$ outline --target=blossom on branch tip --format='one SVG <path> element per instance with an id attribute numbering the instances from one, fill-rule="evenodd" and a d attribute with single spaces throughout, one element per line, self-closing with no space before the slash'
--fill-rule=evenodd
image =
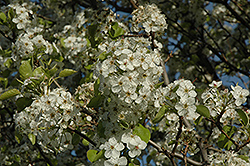
<path id="1" fill-rule="evenodd" d="M 100 149 L 104 149 L 105 151 L 104 156 L 107 158 L 119 158 L 120 154 L 120 150 L 121 152 L 124 148 L 124 145 L 122 143 L 118 143 L 115 137 L 111 137 L 109 140 L 100 146 Z"/>
<path id="2" fill-rule="evenodd" d="M 236 106 L 240 106 L 242 104 L 246 102 L 247 98 L 245 98 L 249 95 L 249 91 L 245 89 L 244 89 L 241 87 L 237 85 L 235 87 L 231 86 L 231 87 L 233 91 L 231 91 L 231 92 L 233 96 L 236 100 L 235 102 Z"/>

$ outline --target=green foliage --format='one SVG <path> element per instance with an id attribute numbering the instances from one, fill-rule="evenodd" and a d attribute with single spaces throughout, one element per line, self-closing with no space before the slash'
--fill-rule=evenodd
<path id="1" fill-rule="evenodd" d="M 20 94 L 22 93 L 18 90 L 16 89 L 12 89 L 10 90 L 9 90 L 5 92 L 0 95 L 0 101 L 3 100 L 5 100 Z"/>
<path id="2" fill-rule="evenodd" d="M 87 157 L 89 161 L 93 163 L 94 162 L 98 160 L 99 160 L 99 159 L 104 157 L 104 150 L 103 150 L 99 152 L 96 150 L 88 150 L 87 153 Z"/>
<path id="3" fill-rule="evenodd" d="M 208 118 L 210 117 L 210 113 L 208 108 L 206 106 L 202 105 L 197 105 L 199 106 L 195 106 L 197 107 L 196 112 L 205 117 Z"/>
<path id="4" fill-rule="evenodd" d="M 97 31 L 99 25 L 98 24 L 94 24 L 89 26 L 88 27 L 88 39 L 91 44 L 92 49 L 93 48 L 97 48 L 97 46 L 98 46 L 100 42 L 98 38 L 96 37 Z"/>
<path id="5" fill-rule="evenodd" d="M 18 112 L 19 111 L 20 111 L 29 106 L 30 106 L 33 101 L 31 98 L 23 97 L 20 98 L 19 97 L 17 101 L 16 102 Z"/>
<path id="6" fill-rule="evenodd" d="M 6 88 L 8 84 L 8 79 L 6 78 L 0 77 L 0 83 L 4 86 L 2 87 Z"/>
<path id="7" fill-rule="evenodd" d="M 195 125 L 199 125 L 203 118 L 203 116 L 199 116 L 195 121 L 195 123 L 194 121 Z"/>
<path id="8" fill-rule="evenodd" d="M 223 148 L 221 149 L 225 148 L 227 150 L 231 149 L 230 148 L 233 144 L 222 132 L 218 140 L 218 147 Z M 223 129 L 228 136 L 231 137 L 232 137 L 232 136 L 237 130 L 238 129 L 234 126 L 227 126 L 229 125 L 225 126 L 224 125 Z"/>
<path id="9" fill-rule="evenodd" d="M 72 139 L 72 144 L 75 145 L 76 145 L 80 142 L 80 138 L 81 138 L 78 134 L 74 133 Z"/>
<path id="10" fill-rule="evenodd" d="M 36 136 L 34 134 L 30 133 L 29 132 L 28 137 L 32 144 L 33 146 L 36 142 Z"/>
<path id="11" fill-rule="evenodd" d="M 151 134 L 149 130 L 140 124 L 136 126 L 135 127 L 133 131 L 133 134 L 138 135 L 141 139 L 142 140 L 147 143 L 148 143 L 149 139 L 150 141 L 151 135 Z"/>
<path id="12" fill-rule="evenodd" d="M 105 97 L 100 94 L 92 98 L 87 106 L 91 108 L 99 108 L 102 104 L 105 98 Z"/>
<path id="13" fill-rule="evenodd" d="M 17 130 L 15 130 L 15 139 L 18 143 L 19 145 L 21 141 L 22 141 L 23 137 L 19 131 Z"/>
<path id="14" fill-rule="evenodd" d="M 71 75 L 77 72 L 77 71 L 70 69 L 66 69 L 62 70 L 59 74 L 59 77 L 66 77 Z"/>
<path id="15" fill-rule="evenodd" d="M 249 124 L 249 117 L 244 110 L 240 109 L 238 109 L 236 110 L 242 121 L 244 126 L 248 126 Z"/>
<path id="16" fill-rule="evenodd" d="M 0 12 L 0 24 L 1 24 L 5 23 L 7 18 L 6 15 L 2 12 Z"/>
<path id="17" fill-rule="evenodd" d="M 19 69 L 20 76 L 22 80 L 24 80 L 28 78 L 32 75 L 32 68 L 30 64 L 30 61 L 22 61 L 22 63 Z"/>
<path id="18" fill-rule="evenodd" d="M 111 27 L 111 31 L 110 29 L 109 34 L 112 39 L 116 39 L 118 37 L 122 36 L 124 34 L 124 30 L 121 28 L 120 28 L 118 23 L 117 22 L 113 22 Z"/>
<path id="19" fill-rule="evenodd" d="M 157 113 L 155 117 L 155 118 L 151 121 L 155 124 L 161 121 L 163 118 L 165 114 L 167 109 L 168 109 L 168 106 L 167 105 L 163 105 L 160 109 L 158 113 Z"/>

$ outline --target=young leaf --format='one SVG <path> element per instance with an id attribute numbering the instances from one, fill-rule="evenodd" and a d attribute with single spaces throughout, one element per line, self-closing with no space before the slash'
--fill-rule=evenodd
<path id="1" fill-rule="evenodd" d="M 245 111 L 241 109 L 238 109 L 236 110 L 242 120 L 244 125 L 247 126 L 249 123 L 249 118 Z"/>
<path id="2" fill-rule="evenodd" d="M 62 70 L 59 74 L 59 77 L 66 77 L 71 75 L 77 72 L 77 71 L 70 69 L 66 69 Z"/>
<path id="3" fill-rule="evenodd" d="M 196 112 L 205 117 L 208 118 L 210 117 L 210 113 L 208 108 L 206 106 L 202 105 L 197 105 L 199 106 L 195 106 L 197 107 Z"/>
<path id="4" fill-rule="evenodd" d="M 0 14 L 0 22 L 4 23 L 5 21 L 6 23 L 6 16 L 2 11 Z"/>
<path id="5" fill-rule="evenodd" d="M 158 113 L 157 113 L 155 117 L 152 121 L 154 124 L 160 122 L 163 118 L 165 114 L 167 107 L 166 105 L 163 105 L 160 109 Z"/>
<path id="6" fill-rule="evenodd" d="M 33 146 L 36 142 L 36 136 L 31 133 L 30 134 L 29 132 L 28 137 L 30 140 Z"/>
<path id="7" fill-rule="evenodd" d="M 44 71 L 42 67 L 41 66 L 37 68 L 32 72 L 32 76 L 34 76 L 35 78 L 35 76 L 39 77 L 43 75 Z"/>
<path id="8" fill-rule="evenodd" d="M 19 69 L 19 72 L 22 79 L 24 80 L 28 78 L 32 75 L 32 68 L 29 61 L 23 61 Z"/>
<path id="9" fill-rule="evenodd" d="M 140 124 L 138 126 L 137 125 L 133 131 L 133 134 L 138 135 L 141 139 L 142 140 L 147 143 L 148 143 L 149 139 L 150 141 L 151 136 L 150 131 L 146 128 Z"/>
<path id="10" fill-rule="evenodd" d="M 89 161 L 93 163 L 94 162 L 98 160 L 104 156 L 103 153 L 104 155 L 104 150 L 103 150 L 98 153 L 97 152 L 99 151 L 95 150 L 91 149 L 92 150 L 88 150 L 87 153 L 87 157 Z"/>
<path id="11" fill-rule="evenodd" d="M 15 131 L 15 138 L 18 143 L 19 145 L 22 140 L 23 136 L 16 130 Z"/>
<path id="12" fill-rule="evenodd" d="M 233 143 L 227 138 L 226 137 L 222 132 L 218 140 L 218 147 L 227 149 L 228 150 L 229 150 Z M 224 126 L 223 129 L 228 136 L 230 137 L 236 132 L 237 128 L 234 126 Z"/>
<path id="13" fill-rule="evenodd" d="M 20 91 L 16 89 L 13 89 L 9 90 L 0 95 L 0 101 L 3 100 L 13 97 L 21 93 L 20 92 Z"/>

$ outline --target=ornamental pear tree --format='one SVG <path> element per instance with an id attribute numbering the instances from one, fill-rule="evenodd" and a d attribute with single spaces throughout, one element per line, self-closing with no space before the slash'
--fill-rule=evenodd
<path id="1" fill-rule="evenodd" d="M 250 28 L 250 2 L 243 0 L 212 0 L 208 1 L 200 0 L 161 0 L 157 1 L 131 0 L 62 0 L 1 0 L 0 23 L 0 150 L 0 165 L 22 166 L 26 165 L 33 166 L 39 165 L 58 166 L 64 165 L 75 166 L 91 165 L 104 166 L 119 166 L 153 165 L 162 166 L 193 165 L 250 166 L 249 84 L 250 48 L 249 42 Z"/>

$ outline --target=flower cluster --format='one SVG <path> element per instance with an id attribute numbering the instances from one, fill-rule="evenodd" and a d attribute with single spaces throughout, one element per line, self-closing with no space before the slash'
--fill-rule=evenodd
<path id="1" fill-rule="evenodd" d="M 133 26 L 132 30 L 138 32 L 140 31 L 140 26 L 142 26 L 147 33 L 154 32 L 164 32 L 165 29 L 167 29 L 167 26 L 165 17 L 154 3 L 151 5 L 144 6 L 140 6 L 131 14 L 133 14 L 133 18 L 132 18 L 134 26 Z"/>
<path id="2" fill-rule="evenodd" d="M 45 95 L 37 98 L 32 102 L 32 104 L 23 111 L 15 115 L 15 121 L 17 126 L 23 133 L 27 134 L 32 134 L 36 136 L 38 141 L 39 142 L 44 145 L 49 145 L 49 147 L 54 148 L 59 150 L 72 149 L 73 147 L 72 142 L 72 137 L 71 133 L 66 130 L 68 126 L 75 127 L 76 125 L 83 124 L 83 122 L 80 111 L 79 107 L 75 103 L 70 93 L 61 88 L 57 88 Z"/>
<path id="3" fill-rule="evenodd" d="M 165 102 L 172 108 L 174 104 L 174 108 L 178 111 L 178 115 L 180 116 L 184 116 L 189 120 L 195 120 L 197 117 L 195 102 L 195 98 L 197 95 L 197 93 L 195 91 L 195 87 L 190 80 L 179 79 L 181 80 L 179 80 L 174 81 L 174 82 L 167 85 L 165 95 L 168 100 Z M 173 112 L 166 117 L 170 120 L 173 120 L 177 118 L 176 115 L 175 116 Z"/>
<path id="4" fill-rule="evenodd" d="M 11 8 L 15 9 L 16 15 L 16 17 L 12 19 L 13 22 L 17 24 L 17 29 L 23 29 L 27 27 L 27 24 L 30 24 L 31 21 L 29 19 L 29 14 L 33 14 L 33 11 L 28 9 L 27 8 L 28 3 L 27 5 L 27 3 L 23 3 L 22 5 L 17 4 L 13 4 L 9 5 Z"/>
<path id="5" fill-rule="evenodd" d="M 114 165 L 115 164 L 123 165 L 127 165 L 127 160 L 125 156 L 123 156 L 121 156 L 121 153 L 123 151 L 123 155 L 124 155 L 125 151 L 124 152 L 125 147 L 122 143 L 126 143 L 126 148 L 129 150 L 128 153 L 128 155 L 132 158 L 134 158 L 140 155 L 141 154 L 141 150 L 143 150 L 146 148 L 147 144 L 143 141 L 141 139 L 139 136 L 135 135 L 130 132 L 125 132 L 120 138 L 111 137 L 108 141 L 101 145 L 100 144 L 100 149 L 104 149 L 105 151 L 104 155 L 106 158 L 108 160 L 104 161 L 104 163 L 105 166 L 109 166 L 110 164 Z M 117 139 L 121 140 L 118 143 Z"/>
<path id="6" fill-rule="evenodd" d="M 223 114 L 220 120 L 221 123 L 227 124 L 229 119 L 231 119 L 231 117 L 235 117 L 236 118 L 232 119 L 234 121 L 239 119 L 239 117 L 235 109 L 240 108 L 238 109 L 242 108 L 240 106 L 246 102 L 246 98 L 249 94 L 249 91 L 246 90 L 237 85 L 235 87 L 231 86 L 232 90 L 230 94 L 228 89 L 223 90 L 219 91 L 218 88 L 222 85 L 222 81 L 218 82 L 214 81 L 210 84 L 209 85 L 210 87 L 211 88 L 202 93 L 201 97 L 203 100 L 204 105 L 208 108 L 212 117 L 215 117 L 220 114 Z"/>
<path id="7" fill-rule="evenodd" d="M 211 166 L 214 165 L 219 165 L 236 166 L 238 165 L 243 166 L 250 166 L 250 163 L 246 162 L 246 159 L 242 158 L 236 153 L 229 151 L 224 151 L 226 152 L 223 152 L 219 153 L 221 152 L 214 153 L 209 155 L 210 164 Z"/>

